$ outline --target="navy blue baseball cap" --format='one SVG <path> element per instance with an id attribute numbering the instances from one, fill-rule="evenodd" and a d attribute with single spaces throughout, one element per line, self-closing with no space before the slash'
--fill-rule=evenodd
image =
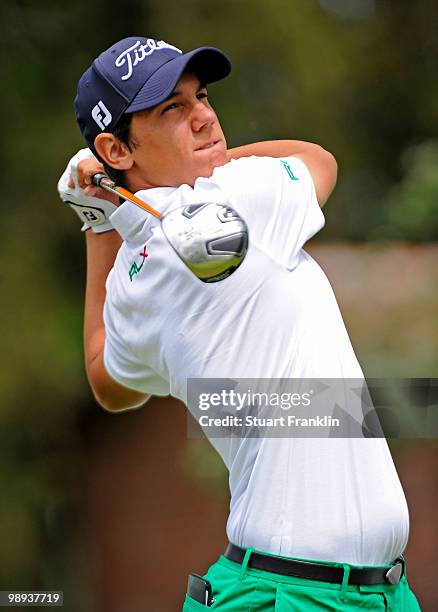
<path id="1" fill-rule="evenodd" d="M 94 139 L 101 132 L 112 132 L 122 115 L 150 108 L 164 101 L 171 94 L 184 71 L 189 68 L 199 79 L 201 83 L 206 84 L 225 78 L 231 71 L 230 61 L 222 51 L 213 47 L 201 47 L 186 53 L 174 46 L 165 42 L 143 37 L 128 37 L 116 43 L 102 53 L 85 72 L 79 80 L 75 106 L 77 120 L 81 131 L 90 148 L 94 151 Z"/>

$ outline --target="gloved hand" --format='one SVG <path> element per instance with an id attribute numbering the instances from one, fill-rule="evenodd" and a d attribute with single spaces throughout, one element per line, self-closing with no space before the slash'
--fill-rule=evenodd
<path id="1" fill-rule="evenodd" d="M 108 200 L 89 195 L 87 195 L 78 183 L 78 164 L 83 160 L 94 157 L 90 149 L 86 148 L 79 151 L 69 162 L 57 185 L 58 192 L 62 200 L 70 205 L 84 223 L 82 231 L 91 228 L 94 233 L 101 233 L 114 229 L 109 219 L 110 215 L 117 209 L 117 206 Z M 95 157 L 96 161 L 96 173 L 104 170 Z M 69 182 L 70 176 L 74 184 L 74 188 L 69 186 Z"/>

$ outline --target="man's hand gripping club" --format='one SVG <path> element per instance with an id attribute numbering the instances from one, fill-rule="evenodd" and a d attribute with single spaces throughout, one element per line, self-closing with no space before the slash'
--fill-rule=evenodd
<path id="1" fill-rule="evenodd" d="M 92 185 L 92 178 L 94 174 L 105 171 L 88 147 L 79 151 L 69 162 L 57 185 L 60 198 L 76 212 L 83 223 L 82 232 L 90 228 L 95 233 L 103 233 L 113 229 L 109 216 L 117 209 L 118 197 L 110 194 L 106 191 Z"/>

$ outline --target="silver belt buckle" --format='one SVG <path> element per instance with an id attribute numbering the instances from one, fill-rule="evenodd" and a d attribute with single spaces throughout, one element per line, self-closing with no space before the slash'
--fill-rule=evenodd
<path id="1" fill-rule="evenodd" d="M 399 583 L 404 573 L 404 560 L 400 557 L 391 568 L 389 568 L 385 575 L 385 578 L 387 582 L 394 585 Z"/>

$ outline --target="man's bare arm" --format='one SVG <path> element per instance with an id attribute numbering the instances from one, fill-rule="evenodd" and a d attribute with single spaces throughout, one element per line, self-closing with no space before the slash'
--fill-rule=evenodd
<path id="1" fill-rule="evenodd" d="M 115 381 L 106 370 L 103 359 L 105 340 L 105 330 L 103 318 L 103 309 L 106 295 L 105 284 L 108 275 L 113 266 L 115 258 L 122 242 L 121 237 L 114 230 L 97 234 L 88 229 L 86 233 L 87 255 L 87 271 L 84 322 L 84 342 L 85 364 L 88 379 L 94 395 L 99 404 L 108 411 L 117 411 L 137 407 L 145 403 L 150 396 L 144 394 L 128 388 Z M 91 185 L 91 178 L 95 173 L 103 170 L 98 161 L 93 157 L 78 163 L 77 178 L 79 186 L 86 190 L 87 194 L 107 199 L 117 204 L 117 198 Z"/>
<path id="2" fill-rule="evenodd" d="M 228 160 L 251 156 L 283 157 L 292 156 L 297 157 L 303 161 L 311 174 L 314 183 L 317 199 L 320 206 L 323 207 L 333 190 L 335 186 L 337 178 L 337 164 L 333 155 L 317 144 L 302 141 L 292 140 L 280 140 L 276 141 L 264 141 L 238 147 L 228 150 Z"/>
<path id="3" fill-rule="evenodd" d="M 86 234 L 87 250 L 87 277 L 84 322 L 84 344 L 86 372 L 95 398 L 102 407 L 110 411 L 117 411 L 137 407 L 145 403 L 151 397 L 123 386 L 118 383 L 108 374 L 104 365 L 103 355 L 105 342 L 105 330 L 103 318 L 103 309 L 105 298 L 105 285 L 106 279 L 112 267 L 118 250 L 122 241 L 116 231 L 110 231 L 98 235 L 88 230 Z"/>

